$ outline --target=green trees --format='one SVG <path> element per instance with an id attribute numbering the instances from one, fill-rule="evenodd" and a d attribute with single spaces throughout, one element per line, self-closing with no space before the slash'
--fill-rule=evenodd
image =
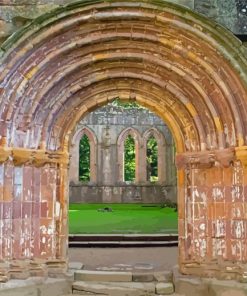
<path id="1" fill-rule="evenodd" d="M 135 179 L 135 168 L 136 164 L 135 159 L 135 142 L 133 138 L 129 135 L 126 139 L 124 145 L 124 180 L 127 181 L 134 181 Z"/>
<path id="2" fill-rule="evenodd" d="M 90 145 L 89 140 L 87 135 L 85 135 L 81 138 L 79 146 L 79 180 L 83 182 L 87 182 L 90 181 Z"/>

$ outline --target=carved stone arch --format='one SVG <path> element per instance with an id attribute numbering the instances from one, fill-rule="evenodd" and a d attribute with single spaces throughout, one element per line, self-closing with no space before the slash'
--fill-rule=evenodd
<path id="1" fill-rule="evenodd" d="M 69 178 L 70 182 L 75 182 L 75 183 L 79 181 L 79 145 L 81 138 L 85 135 L 88 137 L 90 146 L 90 182 L 96 183 L 97 181 L 97 147 L 97 138 L 93 131 L 89 128 L 87 127 L 83 127 L 76 131 L 76 132 L 73 137 L 71 142 L 70 157 Z"/>
<path id="2" fill-rule="evenodd" d="M 152 137 L 152 136 L 156 139 L 158 148 L 158 183 L 163 184 L 166 180 L 166 162 L 167 164 L 166 157 L 166 142 L 165 137 L 159 130 L 155 128 L 153 128 L 146 130 L 143 134 L 143 150 L 145 157 L 142 157 L 142 159 L 145 163 L 143 166 L 142 173 L 143 171 L 144 176 L 147 176 L 146 152 L 147 148 L 147 143 L 150 137 Z M 147 182 L 150 181 L 146 179 Z"/>
<path id="3" fill-rule="evenodd" d="M 246 48 L 227 30 L 208 19 L 185 8 L 165 1 L 105 1 L 79 1 L 60 8 L 31 22 L 0 46 L 0 161 L 4 171 L 0 175 L 2 188 L 1 198 L 11 202 L 16 198 L 14 186 L 16 171 L 21 164 L 24 170 L 19 177 L 35 186 L 29 190 L 23 185 L 23 200 L 37 197 L 39 207 L 46 201 L 48 208 L 46 220 L 31 214 L 30 223 L 33 228 L 23 229 L 29 234 L 23 237 L 13 231 L 15 223 L 24 224 L 22 218 L 9 216 L 10 227 L 6 228 L 5 243 L 0 245 L 2 249 L 0 260 L 10 262 L 14 259 L 25 259 L 39 258 L 60 259 L 63 265 L 67 258 L 67 244 L 68 154 L 71 132 L 84 114 L 117 97 L 134 98 L 149 109 L 157 112 L 170 128 L 176 142 L 178 178 L 179 254 L 179 268 L 182 273 L 232 278 L 245 277 L 247 257 L 246 246 L 246 231 L 240 225 L 247 225 L 247 217 L 243 210 L 246 206 L 247 174 L 247 71 Z M 22 240 L 29 249 L 24 254 L 20 249 Z M 40 233 L 39 225 L 46 229 L 50 228 L 50 233 Z M 49 247 L 41 242 L 48 238 L 52 242 Z M 241 168 L 230 165 L 240 159 Z M 53 204 L 59 205 L 54 212 Z M 7 266 L 5 274 L 10 274 Z"/>
<path id="4" fill-rule="evenodd" d="M 125 140 L 126 140 L 128 136 L 132 136 L 134 138 L 135 144 L 135 160 L 136 164 L 135 177 L 135 183 L 138 183 L 140 180 L 140 154 L 139 152 L 142 145 L 141 141 L 141 137 L 139 133 L 136 129 L 135 129 L 131 127 L 128 128 L 123 130 L 120 134 L 117 141 L 117 146 L 118 152 L 117 150 L 118 168 L 119 166 L 118 173 L 119 171 L 118 180 L 120 182 L 124 182 L 124 148 Z"/>

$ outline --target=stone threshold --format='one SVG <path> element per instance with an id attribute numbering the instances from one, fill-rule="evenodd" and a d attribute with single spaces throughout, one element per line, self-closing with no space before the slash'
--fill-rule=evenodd
<path id="1" fill-rule="evenodd" d="M 135 246 L 137 247 L 144 246 L 148 247 L 149 246 L 178 246 L 178 234 L 174 233 L 170 234 L 108 234 L 69 234 L 69 247 L 81 247 L 86 246 L 86 247 L 90 246 L 94 247 L 98 246 L 117 247 L 124 247 L 122 246 L 131 247 Z"/>

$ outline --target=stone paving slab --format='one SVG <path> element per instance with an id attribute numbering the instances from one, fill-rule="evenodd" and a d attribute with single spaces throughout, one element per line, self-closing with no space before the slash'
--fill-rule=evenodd
<path id="1" fill-rule="evenodd" d="M 154 272 L 154 280 L 158 282 L 172 282 L 172 278 L 173 274 L 172 271 L 168 271 L 164 270 L 165 271 Z"/>
<path id="2" fill-rule="evenodd" d="M 153 296 L 155 293 L 155 284 L 153 283 L 137 283 L 131 282 L 127 283 L 119 282 L 86 282 L 78 281 L 73 284 L 73 293 L 75 289 L 76 290 L 98 294 L 103 293 L 104 295 L 117 296 Z"/>
<path id="3" fill-rule="evenodd" d="M 174 293 L 174 287 L 172 283 L 162 283 L 160 282 L 156 284 L 156 292 L 157 294 L 166 295 L 170 295 Z"/>
<path id="4" fill-rule="evenodd" d="M 42 278 L 30 278 L 27 280 L 11 280 L 4 284 L 0 284 L 0 296 L 60 296 L 67 293 L 71 293 L 72 289 L 71 282 L 63 279 L 54 279 L 50 278 L 46 279 Z"/>
<path id="5" fill-rule="evenodd" d="M 131 282 L 132 280 L 132 273 L 130 272 L 123 272 L 103 271 L 96 271 L 82 270 L 80 271 L 76 271 L 74 274 L 74 276 L 75 280 L 80 281 L 89 281 L 108 282 Z"/>

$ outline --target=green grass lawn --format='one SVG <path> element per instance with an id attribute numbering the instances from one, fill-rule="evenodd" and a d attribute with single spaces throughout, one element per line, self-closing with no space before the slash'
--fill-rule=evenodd
<path id="1" fill-rule="evenodd" d="M 70 234 L 117 234 L 140 233 L 177 233 L 177 224 L 178 220 L 177 215 L 173 208 L 163 208 L 159 205 L 128 204 L 70 204 L 69 217 L 69 230 Z M 113 212 L 100 212 L 97 210 L 105 207 L 109 207 L 112 208 Z"/>

